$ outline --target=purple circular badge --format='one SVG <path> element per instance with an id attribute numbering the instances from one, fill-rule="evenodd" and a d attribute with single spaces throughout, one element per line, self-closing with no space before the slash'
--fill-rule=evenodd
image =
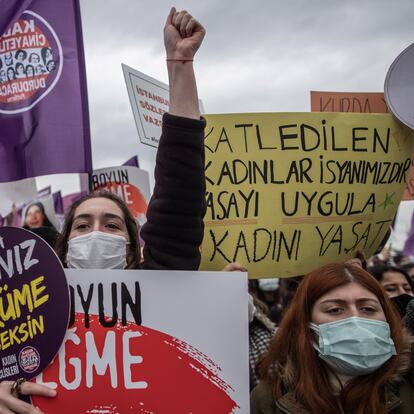
<path id="1" fill-rule="evenodd" d="M 63 56 L 62 47 L 55 31 L 48 21 L 38 14 L 27 9 L 16 22 L 10 25 L 8 29 L 0 38 L 0 113 L 10 114 L 23 112 L 32 108 L 46 96 L 47 96 L 57 83 L 62 72 L 63 62 Z"/>
<path id="2" fill-rule="evenodd" d="M 0 381 L 7 380 L 15 380 L 19 378 L 31 379 L 36 376 L 52 361 L 62 344 L 68 324 L 70 307 L 68 283 L 60 261 L 55 253 L 45 241 L 30 231 L 19 228 L 3 227 L 0 230 Z"/>

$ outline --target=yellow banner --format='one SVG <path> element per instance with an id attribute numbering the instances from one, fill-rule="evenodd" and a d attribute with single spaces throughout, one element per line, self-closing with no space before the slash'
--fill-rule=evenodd
<path id="1" fill-rule="evenodd" d="M 368 257 L 372 255 L 384 237 L 392 221 L 401 198 L 411 161 L 410 156 L 414 147 L 414 132 L 403 127 L 389 114 L 309 113 L 258 113 L 246 114 L 208 115 L 205 142 L 206 156 L 207 212 L 205 218 L 205 234 L 202 247 L 202 270 L 220 270 L 229 262 L 238 262 L 248 268 L 250 278 L 275 277 L 286 277 L 304 274 L 328 262 L 342 261 L 355 256 L 357 251 L 364 251 Z"/>

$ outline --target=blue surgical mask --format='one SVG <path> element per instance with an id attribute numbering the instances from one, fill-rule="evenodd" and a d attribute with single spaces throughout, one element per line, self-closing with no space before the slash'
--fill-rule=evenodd
<path id="1" fill-rule="evenodd" d="M 336 373 L 349 376 L 359 376 L 368 374 L 378 369 L 396 353 L 394 343 L 390 336 L 390 329 L 387 322 L 357 317 L 351 317 L 333 322 L 318 325 L 311 323 L 310 326 L 319 336 L 319 341 L 318 345 L 314 344 L 315 349 L 319 352 L 319 357 L 331 367 Z"/>

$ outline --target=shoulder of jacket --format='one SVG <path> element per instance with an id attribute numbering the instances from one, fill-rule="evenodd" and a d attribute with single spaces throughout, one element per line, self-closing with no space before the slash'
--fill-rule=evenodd
<path id="1" fill-rule="evenodd" d="M 276 407 L 274 399 L 270 385 L 266 381 L 261 381 L 252 391 L 250 395 L 251 414 L 271 414 L 275 413 Z"/>

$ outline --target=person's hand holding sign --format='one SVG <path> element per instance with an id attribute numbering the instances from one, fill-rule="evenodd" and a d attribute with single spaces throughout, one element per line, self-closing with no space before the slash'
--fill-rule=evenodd
<path id="1" fill-rule="evenodd" d="M 169 110 L 170 114 L 197 119 L 201 116 L 198 107 L 198 100 L 196 83 L 193 68 L 193 60 L 196 53 L 200 46 L 205 35 L 205 30 L 201 24 L 188 13 L 185 11 L 177 12 L 173 6 L 167 18 L 164 29 L 164 42 L 166 51 L 169 77 L 170 83 L 170 106 Z"/>
<path id="2" fill-rule="evenodd" d="M 42 412 L 34 406 L 16 398 L 19 395 L 36 395 L 48 397 L 53 397 L 56 395 L 56 391 L 46 386 L 30 382 L 25 382 L 21 383 L 10 381 L 2 381 L 0 384 L 0 413 L 10 414 L 14 413 L 23 414 L 41 414 Z"/>

